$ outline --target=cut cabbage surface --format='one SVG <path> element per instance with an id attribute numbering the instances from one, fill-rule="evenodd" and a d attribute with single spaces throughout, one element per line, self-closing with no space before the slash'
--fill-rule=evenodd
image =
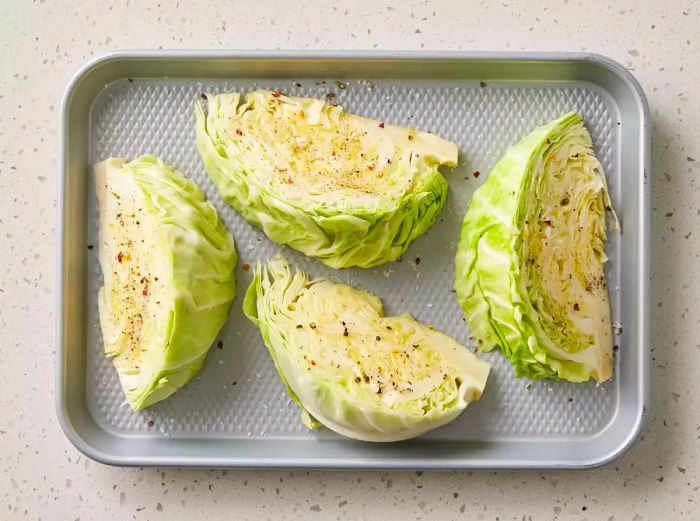
<path id="1" fill-rule="evenodd" d="M 535 130 L 507 152 L 490 173 L 485 183 L 475 192 L 462 226 L 456 259 L 455 288 L 468 323 L 482 350 L 487 351 L 497 347 L 512 361 L 517 377 L 556 378 L 579 382 L 591 379 L 601 382 L 611 378 L 613 367 L 611 315 L 605 272 L 606 210 L 613 214 L 604 172 L 594 152 L 591 138 L 579 114 L 570 113 Z"/>
<path id="2" fill-rule="evenodd" d="M 361 440 L 381 442 L 401 440 L 417 436 L 452 421 L 472 402 L 480 399 L 491 366 L 452 338 L 406 315 L 385 317 L 379 298 L 367 292 L 323 279 L 311 279 L 303 272 L 292 270 L 285 260 L 277 259 L 265 265 L 258 265 L 244 301 L 244 313 L 257 325 L 282 380 L 291 396 L 301 408 L 303 421 L 310 427 L 325 426 L 345 436 Z"/>
<path id="3" fill-rule="evenodd" d="M 152 156 L 143 156 L 129 163 L 125 159 L 111 158 L 95 166 L 96 186 L 99 208 L 99 258 L 105 282 L 98 295 L 99 314 L 106 355 L 113 359 L 127 402 L 136 411 L 164 399 L 187 383 L 201 368 L 208 350 L 226 319 L 236 288 L 234 269 L 237 259 L 233 238 L 201 190 L 178 171 Z"/>
<path id="4" fill-rule="evenodd" d="M 342 108 L 314 99 L 293 97 L 270 91 L 256 91 L 245 95 L 234 93 L 207 96 L 196 103 L 197 146 L 207 171 L 226 201 L 248 221 L 264 231 L 271 240 L 289 246 L 334 268 L 357 266 L 366 268 L 395 260 L 405 252 L 411 242 L 431 226 L 445 203 L 448 183 L 437 168 L 456 165 L 458 152 L 455 144 L 428 133 L 346 113 Z"/>

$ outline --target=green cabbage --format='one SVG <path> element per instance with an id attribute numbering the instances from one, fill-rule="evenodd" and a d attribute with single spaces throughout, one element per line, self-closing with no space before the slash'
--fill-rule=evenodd
<path id="1" fill-rule="evenodd" d="M 456 259 L 455 289 L 469 325 L 482 350 L 488 351 L 497 346 L 512 361 L 517 377 L 542 378 L 559 378 L 577 382 L 593 379 L 604 382 L 612 375 L 612 339 L 608 291 L 604 274 L 606 229 L 606 209 L 612 211 L 603 169 L 594 153 L 590 136 L 579 114 L 569 113 L 531 133 L 508 151 L 492 170 L 486 181 L 475 193 L 463 223 Z"/>
<path id="2" fill-rule="evenodd" d="M 128 403 L 136 411 L 164 399 L 188 382 L 201 368 L 208 350 L 226 319 L 236 288 L 234 269 L 237 259 L 233 238 L 201 190 L 179 172 L 153 156 L 144 156 L 128 163 L 123 159 L 110 158 L 95 167 L 100 222 L 99 233 L 99 257 L 105 284 L 98 292 L 99 313 L 106 355 L 112 358 Z"/>
<path id="3" fill-rule="evenodd" d="M 253 281 L 246 293 L 243 308 L 249 319 L 257 325 L 282 380 L 291 396 L 300 406 L 304 422 L 310 427 L 325 426 L 345 436 L 366 441 L 394 441 L 414 437 L 447 423 L 457 417 L 470 402 L 480 399 L 491 366 L 448 336 L 418 322 L 409 315 L 384 317 L 380 299 L 367 292 L 323 279 L 310 280 L 304 272 L 292 272 L 285 259 L 277 259 L 264 266 L 256 266 Z"/>
<path id="4" fill-rule="evenodd" d="M 432 225 L 446 200 L 447 182 L 437 169 L 441 165 L 455 166 L 457 159 L 457 145 L 430 134 L 345 113 L 341 108 L 315 99 L 296 98 L 269 91 L 256 91 L 242 97 L 237 93 L 210 96 L 196 104 L 197 146 L 207 171 L 227 202 L 248 221 L 262 230 L 272 241 L 290 246 L 335 268 L 358 266 L 366 268 L 394 260 L 403 254 L 413 240 Z"/>

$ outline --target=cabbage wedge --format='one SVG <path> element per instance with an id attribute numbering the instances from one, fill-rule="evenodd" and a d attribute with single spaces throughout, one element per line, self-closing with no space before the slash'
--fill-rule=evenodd
<path id="1" fill-rule="evenodd" d="M 304 423 L 311 428 L 325 426 L 342 435 L 363 441 L 386 442 L 411 438 L 452 421 L 473 401 L 480 399 L 491 366 L 452 338 L 418 322 L 409 315 L 384 317 L 380 299 L 367 292 L 323 279 L 310 280 L 306 273 L 292 271 L 283 258 L 255 268 L 254 279 L 247 291 L 243 307 L 245 313 L 258 327 L 281 378 L 293 400 L 300 406 Z"/>
<path id="2" fill-rule="evenodd" d="M 591 379 L 601 382 L 611 378 L 613 367 L 611 316 L 605 270 L 606 211 L 613 213 L 603 168 L 594 153 L 591 138 L 579 114 L 570 113 L 535 130 L 508 151 L 492 170 L 484 184 L 476 190 L 463 223 L 456 256 L 455 289 L 467 321 L 480 348 L 486 352 L 497 346 L 512 363 L 517 377 L 564 379 L 577 383 Z"/>
<path id="3" fill-rule="evenodd" d="M 432 225 L 447 199 L 447 182 L 438 169 L 441 165 L 456 166 L 458 153 L 456 145 L 431 134 L 353 115 L 320 100 L 287 96 L 278 92 L 256 91 L 245 95 L 234 93 L 207 96 L 196 103 L 197 146 L 207 171 L 225 200 L 250 223 L 261 229 L 274 242 L 289 246 L 334 268 L 357 266 L 365 268 L 395 260 L 405 252 L 411 242 Z"/>
<path id="4" fill-rule="evenodd" d="M 99 314 L 106 355 L 113 359 L 128 404 L 136 411 L 166 398 L 187 383 L 201 368 L 208 350 L 226 319 L 236 288 L 234 269 L 237 259 L 233 238 L 201 190 L 178 171 L 152 156 L 143 156 L 133 161 L 111 158 L 96 165 L 95 171 L 99 213 L 99 259 L 105 282 L 98 295 Z"/>

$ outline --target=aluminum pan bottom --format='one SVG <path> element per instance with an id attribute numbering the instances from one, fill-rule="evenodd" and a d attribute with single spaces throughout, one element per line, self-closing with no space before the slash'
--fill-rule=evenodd
<path id="1" fill-rule="evenodd" d="M 66 167 L 64 211 L 77 230 L 65 229 L 64 257 L 73 256 L 77 270 L 72 284 L 64 284 L 64 294 L 83 288 L 78 304 L 71 328 L 63 330 L 64 351 L 59 361 L 59 412 L 73 440 L 93 457 L 110 463 L 176 465 L 455 468 L 502 467 L 582 467 L 612 457 L 636 432 L 642 414 L 646 384 L 644 323 L 645 270 L 645 186 L 642 173 L 646 161 L 644 100 L 638 100 L 636 114 L 628 97 L 637 95 L 622 88 L 624 78 L 603 76 L 596 61 L 580 62 L 579 78 L 569 70 L 577 60 L 552 60 L 552 67 L 567 65 L 561 76 L 537 81 L 525 60 L 493 61 L 491 69 L 472 75 L 480 60 L 458 59 L 452 68 L 422 77 L 419 66 L 413 74 L 395 58 L 385 78 L 371 60 L 349 59 L 348 66 L 329 77 L 323 60 L 289 58 L 277 64 L 260 59 L 243 62 L 232 57 L 222 60 L 231 74 L 198 70 L 205 57 L 192 54 L 178 59 L 160 53 L 142 63 L 133 55 L 115 56 L 96 69 L 112 68 L 110 82 L 93 87 L 94 97 L 71 117 L 71 90 L 66 99 L 65 159 L 81 166 Z M 451 186 L 447 205 L 435 226 L 412 245 L 402 261 L 367 270 L 333 270 L 284 248 L 283 253 L 304 270 L 372 290 L 383 299 L 387 313 L 409 312 L 470 346 L 469 333 L 451 289 L 455 247 L 460 225 L 471 194 L 505 150 L 533 128 L 574 108 L 583 114 L 608 177 L 613 201 L 622 219 L 625 234 L 610 233 L 608 276 L 614 320 L 624 323 L 625 331 L 617 340 L 616 378 L 602 385 L 539 381 L 526 390 L 526 381 L 514 379 L 510 363 L 497 353 L 481 355 L 494 365 L 485 394 L 453 423 L 410 442 L 376 446 L 345 440 L 327 430 L 309 432 L 300 421 L 298 408 L 289 400 L 255 328 L 243 316 L 240 305 L 251 275 L 238 269 L 239 289 L 229 320 L 220 334 L 224 349 L 212 348 L 202 371 L 185 389 L 146 411 L 134 413 L 125 406 L 112 363 L 104 358 L 96 309 L 96 292 L 101 282 L 96 250 L 85 247 L 96 242 L 96 207 L 89 166 L 109 156 L 133 157 L 152 152 L 192 177 L 207 193 L 236 239 L 241 264 L 271 257 L 281 249 L 225 205 L 209 180 L 194 147 L 193 102 L 204 91 L 250 90 L 256 88 L 280 89 L 294 95 L 325 97 L 330 91 L 347 111 L 430 131 L 460 144 L 460 165 L 445 173 Z M 83 382 L 70 390 L 63 379 L 71 372 Z M 73 94 L 90 79 L 90 72 L 79 78 Z M 82 368 L 75 349 L 84 349 Z M 86 209 L 76 217 L 81 197 Z"/>

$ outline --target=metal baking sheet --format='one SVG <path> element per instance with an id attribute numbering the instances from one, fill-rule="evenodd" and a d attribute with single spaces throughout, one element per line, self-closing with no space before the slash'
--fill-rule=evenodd
<path id="1" fill-rule="evenodd" d="M 62 110 L 59 215 L 60 229 L 56 404 L 62 426 L 73 443 L 91 458 L 116 465 L 163 465 L 219 467 L 408 468 L 415 469 L 589 468 L 612 460 L 634 442 L 643 422 L 648 392 L 648 195 L 649 132 L 646 102 L 638 84 L 625 69 L 604 57 L 584 54 L 338 53 L 125 52 L 107 55 L 83 67 L 67 89 Z M 534 128 L 574 108 L 583 114 L 606 173 L 624 233 L 610 233 L 608 275 L 614 321 L 619 324 L 614 379 L 602 385 L 546 381 L 529 383 L 515 378 L 510 363 L 497 352 L 481 355 L 494 365 L 483 397 L 449 425 L 411 441 L 392 444 L 370 444 L 345 439 L 327 430 L 310 432 L 302 425 L 298 409 L 288 398 L 256 328 L 241 314 L 242 296 L 252 276 L 239 266 L 272 256 L 281 249 L 226 206 L 208 178 L 194 146 L 193 103 L 202 92 L 248 91 L 257 88 L 277 89 L 295 95 L 325 98 L 330 92 L 347 111 L 432 132 L 460 144 L 460 165 L 445 172 L 450 186 L 447 205 L 434 226 L 412 244 L 402 260 L 372 269 L 333 270 L 283 247 L 285 256 L 313 275 L 329 277 L 371 290 L 383 299 L 387 313 L 407 312 L 470 345 L 469 332 L 452 291 L 456 239 L 472 193 L 505 150 Z M 224 348 L 213 347 L 201 372 L 190 384 L 165 401 L 137 414 L 126 407 L 111 360 L 104 358 L 95 297 L 102 282 L 95 245 L 97 220 L 91 165 L 110 156 L 133 158 L 145 153 L 155 154 L 193 178 L 206 192 L 235 238 L 239 255 L 238 294 L 220 337 Z"/>

